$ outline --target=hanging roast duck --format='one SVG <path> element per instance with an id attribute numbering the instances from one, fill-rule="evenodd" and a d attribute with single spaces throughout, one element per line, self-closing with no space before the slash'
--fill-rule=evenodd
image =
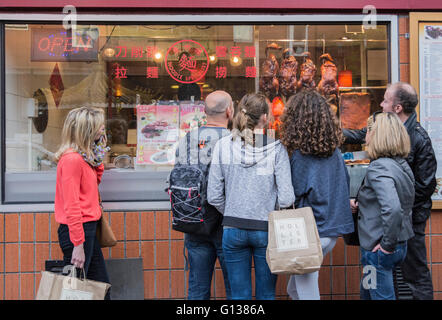
<path id="1" fill-rule="evenodd" d="M 276 49 L 278 50 L 283 49 L 275 43 L 271 43 L 266 47 L 265 52 L 267 57 L 262 66 L 261 78 L 259 83 L 260 85 L 260 90 L 271 100 L 276 96 L 279 90 L 279 82 L 277 76 L 279 72 L 279 64 L 274 54 L 267 54 L 269 49 Z"/>
<path id="2" fill-rule="evenodd" d="M 297 76 L 296 78 L 297 73 L 298 63 L 296 59 L 292 54 L 291 50 L 287 48 L 284 50 L 282 55 L 283 59 L 280 66 L 279 75 L 279 90 L 281 94 L 287 98 L 296 93 L 297 81 Z"/>
<path id="3" fill-rule="evenodd" d="M 317 88 L 320 93 L 325 97 L 329 97 L 333 95 L 337 96 L 338 94 L 339 88 L 337 80 L 337 68 L 330 54 L 326 53 L 320 56 L 320 60 L 322 64 L 321 67 L 321 79 L 319 83 Z"/>
<path id="4" fill-rule="evenodd" d="M 330 54 L 326 53 L 320 56 L 321 66 L 321 79 L 318 85 L 317 89 L 321 95 L 322 95 L 326 98 L 335 114 L 337 113 L 337 107 L 339 91 L 339 86 L 337 80 L 337 68 Z"/>
<path id="5" fill-rule="evenodd" d="M 304 61 L 300 68 L 300 78 L 297 85 L 298 89 L 298 90 L 304 88 L 315 88 L 316 86 L 314 79 L 316 72 L 316 67 L 311 58 L 310 52 L 305 52 L 303 53 L 304 57 Z"/>

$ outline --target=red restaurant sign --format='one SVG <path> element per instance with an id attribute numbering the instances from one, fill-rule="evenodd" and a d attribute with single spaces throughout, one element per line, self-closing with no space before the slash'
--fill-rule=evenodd
<path id="1" fill-rule="evenodd" d="M 198 42 L 191 40 L 180 40 L 173 44 L 168 50 L 165 57 L 165 66 L 167 71 L 172 78 L 181 83 L 193 83 L 198 81 L 204 77 L 208 70 L 209 66 L 209 56 L 206 49 Z M 173 56 L 175 59 L 171 60 Z"/>

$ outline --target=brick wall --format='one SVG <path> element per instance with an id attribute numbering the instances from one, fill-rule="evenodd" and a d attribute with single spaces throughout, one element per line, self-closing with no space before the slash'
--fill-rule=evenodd
<path id="1" fill-rule="evenodd" d="M 186 299 L 187 285 L 187 274 L 183 252 L 183 235 L 170 229 L 170 211 L 154 211 L 152 212 L 110 212 L 106 214 L 118 239 L 117 246 L 103 250 L 105 258 L 143 258 L 144 299 Z M 53 213 L 0 213 L 0 299 L 34 299 L 40 280 L 40 271 L 44 269 L 44 261 L 62 259 L 62 254 L 58 245 L 57 228 Z M 359 284 L 361 269 L 359 262 L 359 248 L 345 245 L 341 237 L 332 252 L 324 257 L 324 263 L 320 271 L 319 284 L 322 299 L 359 299 Z M 429 266 L 433 276 L 435 299 L 442 299 L 442 210 L 434 210 L 427 225 L 426 235 Z M 409 82 L 409 41 L 404 35 L 409 32 L 408 16 L 399 16 L 400 80 Z M 225 299 L 224 287 L 221 271 L 217 263 L 213 284 L 212 297 L 219 299 Z M 288 299 L 286 292 L 288 276 L 278 276 L 277 295 L 278 299 Z"/>
<path id="2" fill-rule="evenodd" d="M 154 212 L 111 212 L 106 214 L 119 241 L 115 247 L 103 249 L 105 258 L 143 258 L 144 299 L 182 299 L 187 297 L 187 274 L 183 252 L 183 235 L 170 229 L 170 211 L 156 211 Z M 55 260 L 62 259 L 62 254 L 58 245 L 57 230 L 58 226 L 54 219 L 54 213 L 0 213 L 0 299 L 34 299 L 39 283 L 45 260 Z M 325 257 L 319 278 L 321 299 L 359 299 L 359 281 L 361 272 L 358 247 L 346 246 L 341 237 L 332 252 Z M 442 212 L 434 211 L 427 226 L 427 245 L 429 264 L 432 272 L 436 299 L 442 299 Z M 225 299 L 224 287 L 221 270 L 217 263 L 212 294 L 214 298 Z M 277 299 L 287 299 L 286 288 L 288 276 L 279 276 L 277 284 Z"/>
<path id="3" fill-rule="evenodd" d="M 399 53 L 400 57 L 399 61 L 400 69 L 400 81 L 410 82 L 410 46 L 409 39 L 406 38 L 406 34 L 409 33 L 409 19 L 408 15 L 404 16 L 399 16 L 399 29 L 398 27 L 399 35 Z"/>

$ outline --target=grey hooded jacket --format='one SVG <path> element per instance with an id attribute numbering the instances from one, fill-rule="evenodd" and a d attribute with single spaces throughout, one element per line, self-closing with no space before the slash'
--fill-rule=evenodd
<path id="1" fill-rule="evenodd" d="M 288 153 L 279 140 L 276 141 L 264 135 L 256 135 L 255 147 L 243 143 L 240 138 L 233 139 L 232 134 L 218 141 L 214 148 L 208 183 L 208 202 L 214 206 L 224 215 L 223 226 L 245 229 L 260 230 L 268 230 L 268 215 L 275 207 L 286 208 L 291 206 L 296 201 L 291 180 L 291 171 Z"/>

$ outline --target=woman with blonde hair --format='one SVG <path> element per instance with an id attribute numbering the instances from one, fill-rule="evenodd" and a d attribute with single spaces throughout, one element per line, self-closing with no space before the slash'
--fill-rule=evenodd
<path id="1" fill-rule="evenodd" d="M 97 222 L 101 217 L 98 188 L 104 169 L 102 161 L 106 150 L 106 137 L 104 129 L 104 113 L 102 109 L 82 107 L 70 111 L 66 117 L 62 131 L 62 140 L 61 145 L 55 156 L 58 163 L 57 170 L 55 201 L 55 219 L 60 225 L 58 230 L 59 244 L 63 252 L 64 265 L 72 264 L 77 268 L 83 269 L 88 279 L 110 283 L 100 245 L 96 237 Z M 110 299 L 110 294 L 108 290 L 105 299 Z"/>
<path id="2" fill-rule="evenodd" d="M 411 216 L 414 200 L 414 176 L 406 160 L 410 150 L 410 140 L 406 129 L 396 114 L 388 112 L 389 113 L 375 113 L 367 128 L 366 143 L 368 147 L 367 151 L 371 161 L 362 185 L 358 194 L 358 202 L 351 204 L 353 208 L 359 207 L 358 223 L 361 257 L 361 263 L 366 271 L 361 280 L 361 299 L 370 300 L 396 300 L 393 281 L 393 269 L 405 259 L 407 248 L 407 240 L 414 236 Z"/>
<path id="3" fill-rule="evenodd" d="M 208 182 L 208 202 L 217 208 L 223 215 L 223 232 L 222 245 L 227 272 L 231 290 L 231 298 L 248 300 L 252 299 L 251 267 L 254 260 L 256 299 L 275 299 L 276 275 L 271 273 L 266 260 L 266 250 L 268 242 L 268 214 L 278 206 L 282 208 L 290 207 L 295 199 L 290 177 L 290 165 L 287 152 L 279 140 L 274 140 L 263 133 L 267 126 L 269 114 L 269 101 L 264 95 L 254 93 L 245 95 L 241 100 L 238 107 L 238 112 L 233 120 L 232 134 L 220 139 L 214 147 Z"/>

